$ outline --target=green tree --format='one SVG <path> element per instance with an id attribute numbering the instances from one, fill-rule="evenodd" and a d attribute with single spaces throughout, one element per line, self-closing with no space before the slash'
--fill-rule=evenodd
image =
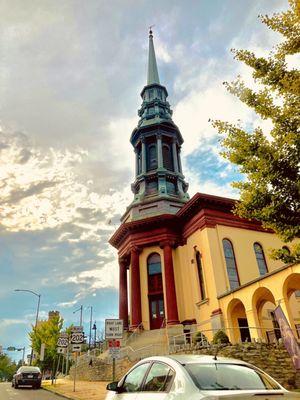
<path id="1" fill-rule="evenodd" d="M 16 363 L 11 360 L 7 355 L 3 354 L 1 354 L 0 357 L 0 381 L 3 380 L 8 380 L 10 381 L 12 379 L 13 375 L 16 371 L 17 367 Z"/>
<path id="2" fill-rule="evenodd" d="M 37 326 L 32 328 L 32 332 L 29 333 L 29 335 L 34 352 L 39 356 L 36 362 L 42 369 L 51 369 L 53 365 L 53 361 L 56 357 L 57 353 L 57 343 L 59 335 L 63 325 L 63 319 L 58 315 L 56 315 L 51 318 L 45 321 L 40 321 Z M 39 358 L 42 343 L 46 344 L 45 345 L 45 350 L 44 361 L 40 361 Z"/>
<path id="3" fill-rule="evenodd" d="M 251 108 L 264 120 L 269 120 L 273 123 L 269 136 L 259 127 L 251 131 L 244 129 L 238 123 L 237 125 L 222 121 L 213 121 L 213 125 L 223 136 L 221 143 L 224 149 L 222 155 L 237 166 L 247 179 L 233 184 L 240 192 L 240 202 L 237 203 L 235 211 L 239 216 L 260 221 L 265 228 L 270 228 L 281 237 L 284 242 L 289 242 L 300 237 L 300 175 L 299 171 L 300 149 L 300 70 L 293 68 L 289 68 L 287 56 L 293 56 L 300 51 L 300 2 L 296 0 L 289 0 L 290 6 L 287 11 L 269 16 L 260 16 L 261 21 L 270 29 L 283 35 L 283 41 L 272 49 L 268 57 L 257 57 L 253 52 L 246 50 L 232 50 L 236 59 L 244 63 L 253 69 L 252 75 L 256 83 L 260 84 L 260 89 L 254 90 L 246 86 L 240 77 L 230 83 L 224 82 L 226 89 Z M 291 254 L 281 249 L 273 250 L 273 256 L 287 262 L 295 262 L 300 260 L 300 243 L 291 246 Z"/>

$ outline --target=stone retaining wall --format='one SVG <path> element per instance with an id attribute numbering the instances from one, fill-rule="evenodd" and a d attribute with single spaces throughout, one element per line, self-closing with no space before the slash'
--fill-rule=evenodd
<path id="1" fill-rule="evenodd" d="M 112 362 L 108 362 L 107 360 L 101 360 L 93 357 L 92 361 L 92 365 L 89 365 L 89 360 L 84 361 L 80 363 L 77 367 L 76 375 L 77 379 L 81 380 L 92 381 L 106 381 L 111 382 L 113 373 L 112 368 Z M 126 372 L 130 368 L 136 363 L 132 362 L 126 359 L 123 360 L 116 360 L 116 366 L 115 370 L 116 374 L 116 380 L 119 380 Z M 74 366 L 71 366 L 69 374 L 72 379 L 74 376 Z"/>
<path id="2" fill-rule="evenodd" d="M 242 343 L 234 345 L 226 345 L 222 347 L 213 346 L 208 348 L 203 348 L 196 346 L 183 346 L 170 354 L 207 354 L 214 355 L 218 350 L 218 355 L 242 360 L 250 363 L 262 369 L 273 377 L 287 389 L 300 388 L 300 372 L 296 372 L 293 366 L 291 358 L 282 344 L 246 343 Z M 89 360 L 82 362 L 77 368 L 77 378 L 81 380 L 96 381 L 112 381 L 112 362 L 93 358 L 93 366 L 89 365 Z M 120 379 L 126 372 L 126 371 L 136 363 L 124 358 L 123 360 L 116 360 L 116 380 Z M 70 370 L 71 377 L 73 377 L 74 369 L 74 365 Z"/>

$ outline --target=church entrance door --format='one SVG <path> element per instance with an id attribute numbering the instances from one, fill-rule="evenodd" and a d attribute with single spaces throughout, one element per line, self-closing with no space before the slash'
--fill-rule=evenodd
<path id="1" fill-rule="evenodd" d="M 163 294 L 159 294 L 161 295 L 149 296 L 150 320 L 150 329 L 158 329 L 162 328 L 164 321 L 165 316 Z"/>

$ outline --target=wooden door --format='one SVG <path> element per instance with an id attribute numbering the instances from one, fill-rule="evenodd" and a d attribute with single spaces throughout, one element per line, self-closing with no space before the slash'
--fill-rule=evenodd
<path id="1" fill-rule="evenodd" d="M 159 329 L 163 326 L 165 314 L 164 309 L 164 305 L 163 294 L 155 296 L 150 296 L 149 298 L 150 318 L 150 329 Z"/>

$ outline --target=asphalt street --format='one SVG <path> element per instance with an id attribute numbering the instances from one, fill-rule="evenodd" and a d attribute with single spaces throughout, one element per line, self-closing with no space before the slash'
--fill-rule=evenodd
<path id="1" fill-rule="evenodd" d="M 30 388 L 22 388 L 16 389 L 11 387 L 11 383 L 0 383 L 0 399 L 3 400 L 61 400 L 61 397 L 49 392 L 42 389 L 34 390 Z"/>

